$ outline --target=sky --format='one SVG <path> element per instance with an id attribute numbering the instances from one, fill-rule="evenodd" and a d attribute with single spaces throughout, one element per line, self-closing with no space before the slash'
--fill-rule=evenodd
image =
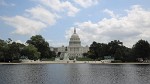
<path id="1" fill-rule="evenodd" d="M 88 45 L 89 45 L 94 41 L 101 43 L 107 43 L 114 40 L 120 40 L 124 45 L 128 47 L 132 47 L 137 41 L 141 39 L 146 40 L 150 42 L 150 0 L 0 0 L 0 39 L 6 40 L 10 38 L 14 41 L 21 43 L 25 43 L 26 41 L 30 39 L 31 36 L 36 35 L 42 35 L 49 44 L 50 46 L 57 47 L 64 45 L 66 46 L 70 43 L 68 43 L 69 39 L 73 33 L 74 26 L 76 29 L 77 33 L 79 36 L 81 40 L 83 46 Z"/>

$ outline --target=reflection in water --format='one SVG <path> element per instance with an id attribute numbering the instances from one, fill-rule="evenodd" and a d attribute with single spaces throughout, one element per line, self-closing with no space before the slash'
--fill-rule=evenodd
<path id="1" fill-rule="evenodd" d="M 0 84 L 150 84 L 150 65 L 108 65 L 90 64 L 41 64 L 39 65 L 0 65 Z"/>

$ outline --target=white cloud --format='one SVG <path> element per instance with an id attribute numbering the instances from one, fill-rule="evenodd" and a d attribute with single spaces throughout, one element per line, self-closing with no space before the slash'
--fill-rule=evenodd
<path id="1" fill-rule="evenodd" d="M 47 24 L 52 25 L 56 23 L 56 20 L 60 17 L 56 14 L 52 13 L 41 6 L 39 6 L 29 9 L 25 10 L 30 13 L 32 18 L 39 20 Z"/>
<path id="2" fill-rule="evenodd" d="M 0 0 L 0 6 L 14 6 L 16 5 L 12 3 L 8 3 L 4 0 Z"/>
<path id="3" fill-rule="evenodd" d="M 68 1 L 52 0 L 38 0 L 41 2 L 38 6 L 33 7 L 25 10 L 26 11 L 22 14 L 24 15 L 18 15 L 10 17 L 0 16 L 0 19 L 4 21 L 7 24 L 15 28 L 16 29 L 13 33 L 19 34 L 22 35 L 32 35 L 36 34 L 48 26 L 54 25 L 56 23 L 57 19 L 61 18 L 62 17 L 58 15 L 59 10 L 60 12 L 65 12 L 67 11 L 68 16 L 75 16 L 75 15 L 79 10 L 79 9 L 75 7 Z M 5 5 L 11 5 L 7 3 L 3 0 L 1 0 L 0 3 L 0 4 Z M 41 6 L 41 3 L 43 4 L 45 5 L 43 6 Z M 50 8 L 45 7 L 47 6 L 50 7 Z M 52 10 L 47 10 L 49 9 L 52 8 L 50 9 Z"/>
<path id="4" fill-rule="evenodd" d="M 58 14 L 53 13 L 41 6 L 37 6 L 35 7 L 34 7 L 30 9 L 26 9 L 24 15 L 25 13 L 26 17 L 19 15 L 18 15 L 11 17 L 0 16 L 0 20 L 1 19 L 7 24 L 15 28 L 16 30 L 12 33 L 23 35 L 34 35 L 38 33 L 45 28 L 50 25 L 50 26 L 55 24 L 58 18 L 60 18 L 60 16 L 56 15 Z"/>
<path id="5" fill-rule="evenodd" d="M 75 16 L 75 14 L 80 10 L 74 6 L 73 5 L 73 4 L 68 1 L 56 0 L 39 0 L 41 4 L 42 3 L 44 5 L 45 5 L 49 7 L 53 10 L 57 12 L 60 12 L 67 11 L 67 15 L 70 16 Z"/>
<path id="6" fill-rule="evenodd" d="M 142 8 L 142 7 L 138 5 L 135 5 L 131 7 L 132 8 L 128 10 L 124 10 L 127 12 L 127 15 L 119 17 L 112 17 L 109 19 L 105 18 L 101 20 L 96 23 L 94 23 L 90 21 L 85 22 L 77 24 L 78 28 L 77 27 L 77 32 L 81 38 L 82 42 L 84 42 L 86 44 L 90 44 L 94 41 L 102 42 L 106 43 L 111 41 L 114 40 L 120 40 L 124 42 L 124 46 L 125 45 L 129 47 L 133 47 L 131 46 L 136 42 L 141 39 L 144 39 L 150 41 L 150 20 L 150 11 Z M 73 31 L 73 30 L 71 27 L 69 31 L 68 29 L 66 32 L 66 38 L 69 38 L 71 35 Z M 116 16 L 114 15 L 113 15 L 113 11 L 106 11 L 111 13 L 109 14 L 112 16 Z"/>
<path id="7" fill-rule="evenodd" d="M 114 14 L 114 12 L 108 9 L 105 9 L 104 12 L 109 14 L 111 17 L 116 18 L 120 16 Z"/>
<path id="8" fill-rule="evenodd" d="M 43 23 L 39 21 L 34 20 L 27 18 L 26 18 L 22 16 L 16 16 L 14 17 L 0 17 L 1 19 L 5 21 L 5 23 L 17 29 L 12 33 L 15 33 L 23 35 L 33 35 L 40 31 L 42 31 L 40 30 L 48 26 Z"/>
<path id="9" fill-rule="evenodd" d="M 73 1 L 85 8 L 92 6 L 92 5 L 96 5 L 97 4 L 99 0 L 75 0 Z"/>

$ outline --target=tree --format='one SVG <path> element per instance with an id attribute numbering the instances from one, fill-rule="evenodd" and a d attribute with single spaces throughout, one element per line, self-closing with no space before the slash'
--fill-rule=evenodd
<path id="1" fill-rule="evenodd" d="M 89 50 L 88 54 L 89 52 L 89 58 L 94 59 L 98 59 L 98 51 L 97 53 L 98 49 L 97 50 L 98 46 L 97 48 L 97 42 L 94 41 L 94 42 L 90 45 Z"/>
<path id="2" fill-rule="evenodd" d="M 26 57 L 28 57 L 28 59 L 32 60 L 36 60 L 40 58 L 40 52 L 38 52 L 36 47 L 33 46 L 35 45 L 30 44 L 27 46 L 25 46 L 22 52 L 22 55 Z"/>
<path id="3" fill-rule="evenodd" d="M 50 58 L 54 57 L 55 59 L 56 55 L 56 52 L 54 51 L 50 51 L 50 55 L 52 55 L 48 57 Z"/>
<path id="4" fill-rule="evenodd" d="M 21 51 L 25 45 L 23 44 L 17 43 L 15 42 L 11 42 L 13 41 L 9 38 L 7 41 L 1 40 L 0 41 L 0 60 L 5 62 L 6 60 L 6 62 L 15 60 L 19 60 L 19 59 L 21 55 Z"/>
<path id="5" fill-rule="evenodd" d="M 100 61 L 102 59 L 104 59 L 104 56 L 108 56 L 109 55 L 108 51 L 109 53 L 109 46 L 106 44 L 102 43 L 98 43 L 98 48 L 99 46 L 98 51 Z"/>
<path id="6" fill-rule="evenodd" d="M 102 43 L 98 43 L 94 41 L 90 46 L 88 54 L 88 57 L 92 59 L 97 59 L 100 60 L 105 58 L 103 57 L 108 55 L 108 49 L 109 49 L 107 44 Z"/>
<path id="7" fill-rule="evenodd" d="M 124 44 L 118 40 L 115 40 L 108 43 L 109 48 L 109 52 L 108 52 L 110 56 L 114 57 L 115 60 L 123 60 L 123 55 L 124 57 L 125 53 L 124 51 L 126 47 L 122 45 Z"/>
<path id="8" fill-rule="evenodd" d="M 0 39 L 0 61 L 5 61 L 5 53 L 4 50 L 5 52 L 5 48 L 7 44 L 5 41 Z"/>
<path id="9" fill-rule="evenodd" d="M 41 55 L 40 59 L 46 58 L 50 58 L 53 57 L 54 52 L 53 54 L 50 50 L 50 48 L 48 42 L 46 42 L 44 38 L 40 35 L 34 35 L 36 36 L 32 36 L 29 41 L 28 39 L 26 43 L 34 45 L 38 50 L 39 53 L 40 51 Z M 55 56 L 56 56 L 56 55 L 55 54 Z"/>
<path id="10" fill-rule="evenodd" d="M 25 45 L 20 43 L 13 42 L 9 44 L 8 45 L 8 51 L 13 61 L 14 60 L 19 60 L 21 55 L 21 52 Z"/>
<path id="11" fill-rule="evenodd" d="M 83 53 L 83 57 L 87 57 L 88 55 L 88 53 Z"/>
<path id="12" fill-rule="evenodd" d="M 150 45 L 147 41 L 143 40 L 139 40 L 135 45 L 133 45 L 132 49 L 134 57 L 135 55 L 135 60 L 137 58 L 141 58 L 145 60 L 146 59 L 150 58 Z"/>
<path id="13" fill-rule="evenodd" d="M 135 58 L 136 60 L 135 56 L 134 56 L 131 48 L 126 48 L 124 49 L 125 55 L 123 58 L 123 61 L 126 62 L 135 62 L 136 61 Z"/>

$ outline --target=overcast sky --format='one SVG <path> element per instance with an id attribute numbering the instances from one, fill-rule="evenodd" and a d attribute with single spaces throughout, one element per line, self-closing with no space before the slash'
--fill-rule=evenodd
<path id="1" fill-rule="evenodd" d="M 69 39 L 73 32 L 73 27 L 77 27 L 77 32 L 81 39 L 83 45 L 89 45 L 94 41 L 100 42 L 101 43 L 105 43 L 109 42 L 113 40 L 119 40 L 123 42 L 125 46 L 132 47 L 133 44 L 139 40 L 142 39 L 146 40 L 150 42 L 150 0 L 0 0 L 0 39 L 7 40 L 7 38 L 11 38 L 13 41 L 20 42 L 24 43 L 27 40 L 33 35 L 39 34 L 43 36 L 50 44 L 50 46 L 55 46 L 68 45 L 68 43 Z"/>

